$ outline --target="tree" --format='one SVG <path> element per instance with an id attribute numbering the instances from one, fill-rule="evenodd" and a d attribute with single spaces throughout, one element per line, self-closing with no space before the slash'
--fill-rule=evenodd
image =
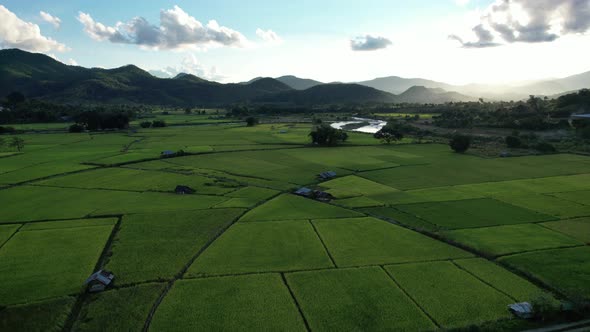
<path id="1" fill-rule="evenodd" d="M 311 131 L 309 135 L 312 139 L 312 143 L 320 145 L 332 146 L 337 145 L 338 142 L 345 142 L 348 138 L 348 134 L 341 130 L 333 128 L 326 124 L 322 124 L 317 126 Z"/>
<path id="2" fill-rule="evenodd" d="M 152 127 L 155 128 L 159 128 L 166 127 L 167 125 L 165 121 L 163 120 L 154 120 L 152 123 Z"/>
<path id="3" fill-rule="evenodd" d="M 540 152 L 543 153 L 554 153 L 556 152 L 556 148 L 551 144 L 547 142 L 540 142 L 535 145 L 535 149 Z"/>
<path id="4" fill-rule="evenodd" d="M 246 123 L 248 127 L 251 127 L 256 125 L 260 122 L 259 121 L 257 118 L 253 117 L 250 117 L 246 118 Z"/>
<path id="5" fill-rule="evenodd" d="M 72 124 L 69 128 L 69 132 L 72 133 L 82 133 L 80 132 L 84 131 L 84 127 L 82 125 L 75 123 L 77 124 Z"/>
<path id="6" fill-rule="evenodd" d="M 466 152 L 469 148 L 471 144 L 471 137 L 464 135 L 462 135 L 458 134 L 453 137 L 448 145 L 452 148 L 451 149 L 458 153 L 462 153 Z"/>
<path id="7" fill-rule="evenodd" d="M 25 143 L 23 139 L 19 137 L 13 137 L 12 142 L 11 140 L 10 146 L 16 148 L 20 153 L 24 147 L 24 143 Z"/>
<path id="8" fill-rule="evenodd" d="M 507 136 L 505 139 L 506 144 L 508 148 L 517 148 L 521 147 L 522 143 L 520 138 L 516 136 Z"/>
<path id="9" fill-rule="evenodd" d="M 152 126 L 152 122 L 148 121 L 144 121 L 140 123 L 140 127 L 143 128 L 150 128 Z"/>
<path id="10" fill-rule="evenodd" d="M 190 108 L 186 108 L 184 112 L 184 113 L 188 115 L 192 113 L 192 110 Z"/>
<path id="11" fill-rule="evenodd" d="M 380 130 L 380 131 L 374 134 L 374 138 L 379 139 L 384 143 L 386 144 L 390 144 L 391 142 L 396 141 L 403 139 L 403 134 L 402 134 L 398 132 L 392 132 Z"/>
<path id="12" fill-rule="evenodd" d="M 21 103 L 23 103 L 26 99 L 24 95 L 20 92 L 12 92 L 6 96 L 6 99 L 9 104 L 14 105 Z"/>

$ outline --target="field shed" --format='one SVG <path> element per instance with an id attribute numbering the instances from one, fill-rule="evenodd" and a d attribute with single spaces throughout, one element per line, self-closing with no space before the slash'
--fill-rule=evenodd
<path id="1" fill-rule="evenodd" d="M 519 318 L 528 319 L 533 317 L 533 308 L 531 304 L 527 302 L 520 302 L 522 303 L 517 303 L 509 305 L 508 307 L 509 311 Z"/>
<path id="2" fill-rule="evenodd" d="M 188 186 L 182 185 L 178 185 L 177 187 L 176 185 L 175 192 L 177 194 L 194 194 L 196 191 Z"/>
<path id="3" fill-rule="evenodd" d="M 326 171 L 328 172 L 323 172 L 318 175 L 318 177 L 324 180 L 332 179 L 333 178 L 337 176 L 337 173 L 333 171 Z"/>
<path id="4" fill-rule="evenodd" d="M 114 274 L 108 271 L 104 270 L 99 270 L 90 276 L 84 283 L 88 286 L 88 291 L 92 293 L 104 291 L 114 280 Z"/>
<path id="5" fill-rule="evenodd" d="M 334 197 L 334 196 L 329 193 L 321 191 L 315 191 L 314 194 L 314 198 L 317 200 L 327 202 L 335 198 Z"/>
<path id="6" fill-rule="evenodd" d="M 165 150 L 161 152 L 161 156 L 164 157 L 168 157 L 175 156 L 176 153 L 174 151 L 170 150 Z"/>
<path id="7" fill-rule="evenodd" d="M 301 196 L 307 197 L 311 197 L 313 194 L 313 190 L 306 187 L 302 187 L 294 192 L 294 194 Z"/>

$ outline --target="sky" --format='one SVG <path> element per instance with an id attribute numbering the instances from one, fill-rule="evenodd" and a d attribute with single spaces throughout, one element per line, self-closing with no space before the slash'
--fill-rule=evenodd
<path id="1" fill-rule="evenodd" d="M 253 0 L 177 1 L 157 0 L 105 0 L 99 1 L 77 0 L 0 0 L 0 48 L 17 48 L 49 55 L 67 64 L 94 67 L 112 68 L 132 64 L 163 77 L 186 72 L 211 80 L 223 82 L 241 82 L 257 77 L 274 77 L 292 75 L 328 82 L 356 82 L 385 76 L 420 77 L 454 84 L 483 83 L 498 84 L 568 76 L 590 70 L 590 0 L 356 0 Z"/>

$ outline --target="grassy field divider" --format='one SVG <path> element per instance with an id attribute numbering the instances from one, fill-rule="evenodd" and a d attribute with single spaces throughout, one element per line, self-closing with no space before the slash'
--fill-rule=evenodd
<path id="1" fill-rule="evenodd" d="M 486 259 L 492 263 L 497 264 L 516 275 L 521 277 L 542 289 L 549 291 L 561 298 L 567 298 L 567 296 L 561 291 L 543 281 L 529 273 L 515 268 L 501 262 L 497 262 L 495 257 L 462 244 L 451 240 L 439 234 L 420 229 L 416 229 L 400 223 L 390 218 L 370 215 L 370 216 L 390 223 L 419 233 L 429 237 L 435 240 L 440 241 L 468 252 L 478 257 Z M 554 250 L 557 248 L 552 248 L 548 249 L 539 249 L 534 251 L 543 251 Z M 585 245 L 577 245 L 576 247 L 580 247 Z M 510 254 L 514 256 L 519 254 Z M 504 255 L 503 257 L 507 256 L 511 255 Z"/>
<path id="2" fill-rule="evenodd" d="M 451 260 L 451 263 L 459 269 L 462 270 L 477 279 L 481 282 L 485 284 L 499 292 L 505 295 L 511 299 L 516 302 L 520 302 L 518 300 L 508 293 L 505 292 L 500 289 L 499 289 L 490 283 L 482 279 L 470 271 L 466 269 L 458 264 L 453 260 Z"/>
<path id="3" fill-rule="evenodd" d="M 527 250 L 519 252 L 508 253 L 500 255 L 495 256 L 496 260 L 498 258 L 504 258 L 504 257 L 517 255 L 529 253 L 540 252 L 547 251 L 564 249 L 568 249 L 581 247 L 585 247 L 588 245 L 584 244 L 577 244 L 579 245 L 562 246 L 558 247 L 546 248 L 539 249 Z"/>
<path id="4" fill-rule="evenodd" d="M 21 224 L 14 232 L 14 233 L 9 236 L 7 240 L 2 243 L 0 243 L 0 249 L 10 241 L 21 229 L 26 224 Z"/>
<path id="5" fill-rule="evenodd" d="M 438 329 L 442 329 L 441 325 L 416 301 L 395 279 L 387 270 L 383 265 L 380 265 L 380 267 L 393 283 L 403 292 L 405 296 L 409 299 L 425 314 Z"/>
<path id="6" fill-rule="evenodd" d="M 214 242 L 241 218 L 247 213 L 251 210 L 275 198 L 282 194 L 282 192 L 279 192 L 274 195 L 266 200 L 260 202 L 255 206 L 248 210 L 246 210 L 239 215 L 235 217 L 233 221 L 227 226 L 222 229 L 203 246 L 183 267 L 166 286 L 150 310 L 143 327 L 142 331 L 146 332 L 150 329 L 151 322 L 158 308 L 176 281 L 182 278 L 186 273 L 190 267 L 205 250 L 210 247 L 213 242 Z"/>
<path id="7" fill-rule="evenodd" d="M 311 329 L 302 309 L 293 292 L 287 281 L 284 273 L 280 273 L 283 283 L 288 290 L 293 301 L 299 312 L 300 316 L 301 316 L 304 323 L 307 331 L 311 331 Z"/>
<path id="8" fill-rule="evenodd" d="M 4 187 L 0 187 L 0 190 L 2 190 L 25 185 L 38 181 L 48 180 L 54 178 L 81 173 L 90 171 L 95 170 L 102 167 L 92 167 L 94 168 L 89 168 L 72 171 L 63 173 L 55 174 L 39 178 L 32 179 L 12 184 L 10 184 Z"/>
<path id="9" fill-rule="evenodd" d="M 322 244 L 326 253 L 330 259 L 334 267 L 338 268 L 338 267 L 332 255 L 329 251 L 324 241 L 314 224 L 312 220 L 310 218 L 309 222 L 313 229 L 316 235 Z"/>
<path id="10" fill-rule="evenodd" d="M 122 223 L 123 215 L 117 215 L 118 219 L 116 224 L 114 225 L 110 235 L 96 264 L 93 272 L 103 268 L 106 263 L 110 251 L 115 238 L 119 231 Z M 71 331 L 74 325 L 75 320 L 77 319 L 81 311 L 83 304 L 89 299 L 89 295 L 84 288 L 80 294 L 78 294 L 76 301 L 64 325 L 63 331 Z"/>

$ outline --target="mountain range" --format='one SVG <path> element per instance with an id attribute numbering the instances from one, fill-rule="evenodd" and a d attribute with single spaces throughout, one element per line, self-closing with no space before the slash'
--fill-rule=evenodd
<path id="1" fill-rule="evenodd" d="M 379 78 L 373 80 L 353 83 L 324 83 L 310 79 L 304 79 L 293 76 L 283 76 L 275 78 L 258 77 L 247 82 L 223 84 L 206 80 L 190 74 L 180 74 L 172 78 L 158 78 L 135 66 L 129 65 L 113 69 L 87 68 L 66 65 L 46 55 L 26 52 L 18 49 L 0 50 L 0 97 L 17 90 L 27 96 L 65 103 L 129 103 L 182 106 L 199 105 L 225 105 L 240 102 L 273 103 L 305 105 L 355 103 L 435 103 L 473 101 L 479 98 L 513 100 L 525 99 L 530 94 L 550 96 L 590 87 L 590 72 L 561 79 L 533 82 L 510 86 L 478 85 L 474 84 L 459 86 L 420 78 L 408 79 L 395 76 Z"/>

